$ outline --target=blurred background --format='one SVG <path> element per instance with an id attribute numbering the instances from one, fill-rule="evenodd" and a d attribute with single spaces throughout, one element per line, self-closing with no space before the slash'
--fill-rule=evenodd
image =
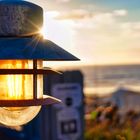
<path id="1" fill-rule="evenodd" d="M 140 17 L 139 19 L 140 10 L 139 6 L 140 2 L 139 0 L 119 0 L 115 1 L 111 0 L 27 0 L 41 6 L 44 10 L 44 26 L 41 32 L 46 39 L 50 39 L 63 48 L 81 59 L 81 61 L 73 62 L 45 62 L 43 67 L 50 67 L 64 72 L 80 72 L 82 78 L 80 78 L 75 82 L 79 82 L 82 89 L 81 94 L 83 102 L 78 109 L 80 113 L 84 118 L 79 118 L 84 131 L 79 132 L 84 134 L 80 137 L 72 138 L 74 137 L 57 138 L 60 140 L 83 140 L 81 139 L 90 140 L 140 140 L 140 56 Z M 38 121 L 33 120 L 30 124 L 24 127 L 17 127 L 10 131 L 14 131 L 10 136 L 14 133 L 17 133 L 21 139 L 30 139 L 29 137 L 25 137 L 26 134 L 32 136 L 38 132 L 37 127 Z M 27 134 L 34 124 L 36 129 L 32 132 L 34 134 Z M 32 138 L 32 140 L 45 140 L 39 136 Z M 55 77 L 52 78 L 58 84 L 61 78 Z M 57 140 L 51 136 L 47 140 Z M 49 130 L 46 130 L 46 134 L 49 135 Z M 74 79 L 69 82 L 75 83 Z M 5 131 L 1 130 L 3 135 Z M 35 119 L 39 120 L 40 116 Z M 56 130 L 52 129 L 50 130 L 54 131 Z"/>
<path id="2" fill-rule="evenodd" d="M 140 35 L 140 20 L 138 15 L 140 11 L 139 6 L 140 2 L 137 0 L 134 1 L 128 0 L 121 1 L 121 0 L 114 1 L 110 0 L 85 0 L 39 0 L 41 1 L 33 0 L 29 1 L 36 3 L 44 8 L 44 26 L 42 30 L 44 37 L 51 40 L 55 42 L 63 48 L 69 51 L 76 56 L 81 59 L 81 61 L 73 62 L 48 62 L 44 65 L 49 67 L 56 68 L 60 70 L 69 70 L 77 69 L 81 70 L 85 77 L 84 85 L 86 94 L 90 93 L 94 94 L 97 93 L 103 95 L 113 92 L 117 87 L 124 86 L 130 88 L 133 90 L 140 90 L 139 85 L 139 67 L 140 59 L 139 55 L 140 51 L 139 43 Z"/>
<path id="3" fill-rule="evenodd" d="M 138 0 L 133 1 L 131 0 L 119 0 L 115 1 L 109 0 L 54 0 L 47 0 L 45 6 L 45 1 L 43 1 L 43 6 L 41 1 L 36 3 L 42 5 L 46 10 L 45 15 L 44 27 L 43 31 L 46 38 L 50 38 L 66 49 L 74 54 L 82 60 L 80 62 L 58 63 L 52 64 L 51 67 L 58 67 L 59 70 L 79 70 L 83 73 L 84 79 L 85 110 L 86 127 L 85 131 L 86 139 L 108 139 L 127 139 L 131 140 L 136 139 L 140 139 L 139 132 L 140 104 L 139 106 L 140 90 L 140 48 L 139 44 L 140 36 L 140 20 L 138 15 L 140 11 L 139 7 L 140 1 Z M 57 34 L 54 34 L 56 30 Z"/>

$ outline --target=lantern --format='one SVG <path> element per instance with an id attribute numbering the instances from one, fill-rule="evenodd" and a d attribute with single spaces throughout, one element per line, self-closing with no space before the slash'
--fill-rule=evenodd
<path id="1" fill-rule="evenodd" d="M 0 123 L 9 126 L 13 126 L 22 125 L 28 122 L 34 118 L 38 113 L 42 105 L 49 105 L 55 103 L 59 103 L 60 100 L 50 96 L 43 95 L 43 75 L 46 74 L 60 73 L 51 69 L 43 69 L 43 61 L 52 60 L 50 61 L 57 60 L 78 60 L 77 58 L 68 52 L 61 48 L 51 41 L 43 39 L 43 37 L 39 34 L 39 30 L 41 29 L 43 21 L 43 12 L 42 8 L 35 4 L 24 1 L 20 1 L 14 0 L 10 1 L 6 0 L 7 1 L 0 1 Z"/>

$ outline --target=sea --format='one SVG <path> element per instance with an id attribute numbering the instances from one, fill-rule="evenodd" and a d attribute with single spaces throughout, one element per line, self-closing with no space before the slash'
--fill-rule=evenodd
<path id="1" fill-rule="evenodd" d="M 73 68 L 67 68 L 64 70 L 79 70 L 83 73 L 84 79 L 84 93 L 88 95 L 93 95 L 104 96 L 112 93 L 120 88 L 126 88 L 131 90 L 140 92 L 140 65 L 111 65 L 99 66 L 95 65 L 97 66 L 81 66 Z"/>

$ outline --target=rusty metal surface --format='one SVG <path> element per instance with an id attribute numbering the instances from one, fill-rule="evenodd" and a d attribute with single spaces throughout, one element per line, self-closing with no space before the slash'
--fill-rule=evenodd
<path id="1" fill-rule="evenodd" d="M 79 60 L 79 59 L 63 49 L 51 41 L 50 40 L 46 40 L 42 38 L 39 36 L 34 36 L 36 37 L 32 37 L 28 38 L 29 37 L 23 38 L 0 38 L 0 59 L 34 59 L 51 60 Z"/>

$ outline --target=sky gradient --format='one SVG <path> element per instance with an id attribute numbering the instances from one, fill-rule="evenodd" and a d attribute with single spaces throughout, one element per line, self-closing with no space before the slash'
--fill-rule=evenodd
<path id="1" fill-rule="evenodd" d="M 139 6 L 140 4 L 140 0 L 88 0 L 31 0 L 29 1 L 38 4 L 44 8 L 44 31 L 45 37 L 55 42 L 65 49 L 69 51 L 82 60 L 77 63 L 72 63 L 73 64 L 91 65 L 114 64 L 133 64 L 140 63 L 140 10 Z M 69 66 L 71 63 L 68 64 Z"/>

